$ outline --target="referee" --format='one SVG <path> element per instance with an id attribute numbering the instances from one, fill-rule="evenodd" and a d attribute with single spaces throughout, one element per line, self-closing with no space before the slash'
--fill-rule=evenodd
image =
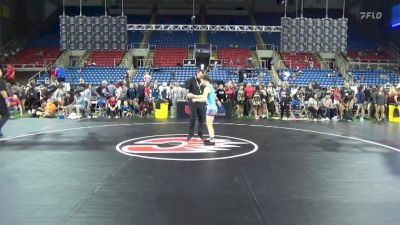
<path id="1" fill-rule="evenodd" d="M 190 141 L 194 135 L 194 131 L 196 120 L 196 116 L 198 119 L 198 137 L 204 140 L 203 133 L 205 118 L 205 113 L 206 103 L 202 102 L 194 102 L 193 103 L 191 99 L 189 99 L 190 111 L 191 109 L 190 120 L 189 130 L 188 132 L 187 141 Z M 188 89 L 189 93 L 196 95 L 202 95 L 204 90 L 204 88 L 201 84 L 200 80 L 205 74 L 206 73 L 202 70 L 198 70 L 197 75 L 193 76 L 186 81 L 185 84 L 186 89 Z"/>
<path id="2" fill-rule="evenodd" d="M 0 122 L 0 138 L 4 136 L 3 135 L 1 131 L 2 128 L 8 119 L 9 119 L 10 115 L 6 101 L 7 97 L 8 97 L 7 94 L 5 82 L 3 77 L 3 73 L 1 69 L 0 70 L 0 117 L 1 115 Z"/>

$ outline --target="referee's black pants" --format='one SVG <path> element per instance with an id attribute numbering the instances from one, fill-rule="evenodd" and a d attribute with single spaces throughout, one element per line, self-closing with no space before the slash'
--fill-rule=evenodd
<path id="1" fill-rule="evenodd" d="M 2 98 L 0 98 L 0 117 L 1 115 L 0 122 L 0 134 L 2 128 L 6 122 L 10 117 L 10 113 L 6 103 L 4 99 Z"/>
<path id="2" fill-rule="evenodd" d="M 191 111 L 190 118 L 190 124 L 189 129 L 188 136 L 193 137 L 194 135 L 194 131 L 196 120 L 196 116 L 198 119 L 198 136 L 201 138 L 203 138 L 204 123 L 205 121 L 206 107 L 205 103 L 201 103 L 197 102 L 193 103 L 194 102 L 189 102 Z"/>

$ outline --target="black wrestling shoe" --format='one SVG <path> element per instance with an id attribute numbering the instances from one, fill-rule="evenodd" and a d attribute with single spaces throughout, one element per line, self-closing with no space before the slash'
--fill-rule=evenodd
<path id="1" fill-rule="evenodd" d="M 214 146 L 215 145 L 215 141 L 214 140 L 212 141 L 209 139 L 204 139 L 203 143 L 204 141 L 204 145 L 209 146 Z"/>

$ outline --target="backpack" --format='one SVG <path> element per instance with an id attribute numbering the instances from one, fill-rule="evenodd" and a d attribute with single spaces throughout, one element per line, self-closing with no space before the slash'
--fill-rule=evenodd
<path id="1" fill-rule="evenodd" d="M 260 95 L 259 91 L 256 91 L 253 97 L 253 105 L 257 106 L 261 105 L 260 96 Z"/>
<path id="2" fill-rule="evenodd" d="M 167 91 L 168 90 L 164 89 L 163 90 L 161 93 L 162 98 L 165 99 L 167 98 Z"/>
<path id="3" fill-rule="evenodd" d="M 244 95 L 244 91 L 240 90 L 239 90 L 237 94 L 237 102 L 239 103 L 243 103 L 245 98 Z"/>

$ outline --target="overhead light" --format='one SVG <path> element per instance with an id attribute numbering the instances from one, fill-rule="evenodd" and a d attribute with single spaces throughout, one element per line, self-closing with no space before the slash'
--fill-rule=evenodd
<path id="1" fill-rule="evenodd" d="M 395 28 L 400 26 L 400 22 L 398 23 L 392 24 L 392 28 Z"/>

